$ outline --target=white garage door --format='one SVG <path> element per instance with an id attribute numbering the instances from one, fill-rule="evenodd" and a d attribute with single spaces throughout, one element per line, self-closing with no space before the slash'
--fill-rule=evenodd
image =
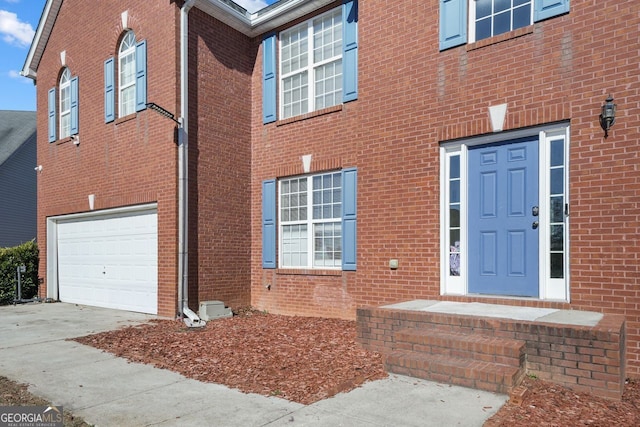
<path id="1" fill-rule="evenodd" d="M 60 219 L 57 224 L 58 271 L 59 299 L 66 302 L 147 313 L 157 314 L 157 211 L 149 211 L 124 213 L 69 220 Z"/>

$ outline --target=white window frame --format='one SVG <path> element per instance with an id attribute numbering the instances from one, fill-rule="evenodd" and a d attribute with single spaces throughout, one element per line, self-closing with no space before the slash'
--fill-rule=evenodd
<path id="1" fill-rule="evenodd" d="M 123 38 L 120 44 L 118 52 L 118 94 L 119 118 L 136 112 L 136 103 L 135 99 L 136 87 L 136 44 L 135 33 L 129 29 Z M 133 70 L 130 81 L 122 81 L 123 62 L 128 59 L 133 58 L 131 66 Z M 133 93 L 133 101 L 129 107 L 129 109 L 125 109 L 124 98 L 123 93 L 126 91 Z"/>
<path id="2" fill-rule="evenodd" d="M 59 86 L 59 125 L 60 133 L 59 138 L 62 139 L 70 136 L 71 132 L 71 74 L 69 69 L 66 66 L 60 77 Z M 67 109 L 62 107 L 66 105 Z"/>
<path id="3" fill-rule="evenodd" d="M 278 180 L 278 201 L 277 205 L 278 225 L 278 252 L 279 268 L 290 269 L 309 269 L 338 270 L 342 270 L 342 208 L 342 201 L 340 198 L 340 213 L 339 217 L 314 219 L 313 216 L 313 179 L 316 177 L 322 177 L 328 175 L 338 175 L 342 180 L 342 175 L 340 171 L 327 171 L 325 172 L 284 178 Z M 333 224 L 339 226 L 340 235 L 339 238 L 341 251 L 341 255 L 340 259 L 334 259 L 334 266 L 324 265 L 316 265 L 315 260 L 315 231 L 314 227 L 320 224 Z M 282 213 L 283 191 L 283 183 L 306 178 L 307 186 L 306 194 L 307 196 L 306 205 L 307 218 L 303 219 L 283 221 Z M 285 254 L 284 241 L 285 236 L 284 227 L 293 225 L 306 225 L 306 263 L 303 265 L 285 265 Z M 344 182 L 340 181 L 340 192 L 344 191 Z"/>
<path id="4" fill-rule="evenodd" d="M 473 43 L 477 41 L 476 38 L 476 0 L 469 0 L 468 14 L 469 18 L 468 25 L 468 43 Z M 533 25 L 535 2 L 538 0 L 530 0 L 530 14 L 529 25 Z M 511 32 L 516 29 L 511 28 Z M 510 23 L 513 28 L 513 22 Z M 486 38 L 494 37 L 492 36 Z"/>
<path id="5" fill-rule="evenodd" d="M 569 215 L 564 217 L 564 278 L 550 278 L 550 229 L 548 225 L 550 220 L 550 148 L 551 141 L 564 139 L 564 190 L 565 202 L 568 206 L 570 202 L 569 185 L 569 162 L 570 142 L 569 137 L 570 129 L 568 123 L 542 126 L 532 129 L 500 133 L 448 143 L 442 143 L 440 149 L 440 211 L 441 273 L 440 289 L 442 295 L 468 295 L 468 229 L 467 225 L 468 211 L 467 203 L 468 197 L 468 147 L 484 144 L 501 142 L 526 136 L 538 135 L 539 151 L 539 220 L 541 225 L 539 236 L 539 299 L 570 302 L 570 264 Z M 451 276 L 449 271 L 450 241 L 450 199 L 449 195 L 450 159 L 458 154 L 460 158 L 460 276 Z"/>
<path id="6" fill-rule="evenodd" d="M 279 93 L 280 117 L 284 119 L 312 112 L 317 110 L 316 105 L 316 70 L 326 65 L 333 63 L 340 63 L 341 73 L 337 79 L 340 85 L 340 91 L 334 91 L 336 102 L 330 105 L 324 105 L 320 108 L 325 108 L 340 104 L 342 103 L 342 75 L 344 72 L 342 60 L 342 43 L 345 43 L 341 38 L 341 47 L 338 54 L 314 63 L 314 21 L 325 18 L 331 15 L 337 15 L 340 28 L 340 37 L 342 37 L 342 7 L 337 7 L 280 33 L 278 38 L 279 42 L 278 69 L 279 67 Z M 305 67 L 301 67 L 291 72 L 283 74 L 283 55 L 282 53 L 283 45 L 282 41 L 285 35 L 295 31 L 298 31 L 306 29 L 306 49 L 307 63 Z M 285 80 L 296 75 L 301 75 L 306 73 L 307 77 L 307 110 L 289 114 L 285 114 Z M 332 78 L 336 79 L 336 73 Z"/>

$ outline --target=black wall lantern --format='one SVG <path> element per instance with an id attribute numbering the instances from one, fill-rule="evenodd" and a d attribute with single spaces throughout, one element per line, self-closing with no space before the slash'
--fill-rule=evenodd
<path id="1" fill-rule="evenodd" d="M 599 117 L 600 124 L 605 133 L 604 137 L 606 138 L 608 136 L 608 132 L 611 127 L 615 122 L 616 104 L 613 103 L 613 98 L 610 94 L 601 108 L 601 113 Z"/>

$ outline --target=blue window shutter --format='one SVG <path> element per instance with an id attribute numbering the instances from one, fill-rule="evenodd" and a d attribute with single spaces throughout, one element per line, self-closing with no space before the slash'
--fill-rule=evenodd
<path id="1" fill-rule="evenodd" d="M 48 142 L 54 142 L 56 139 L 56 89 L 55 87 L 48 90 Z"/>
<path id="2" fill-rule="evenodd" d="M 105 123 L 113 122 L 115 118 L 115 109 L 114 66 L 114 58 L 110 58 L 104 62 L 104 71 L 105 93 Z"/>
<path id="3" fill-rule="evenodd" d="M 357 28 L 358 20 L 358 5 L 357 0 L 345 0 L 342 6 L 343 49 L 343 103 L 357 99 L 358 95 L 358 32 Z"/>
<path id="4" fill-rule="evenodd" d="M 136 61 L 136 111 L 140 111 L 146 109 L 147 97 L 147 56 L 146 41 L 144 40 L 136 44 L 136 51 L 135 55 Z"/>
<path id="5" fill-rule="evenodd" d="M 275 122 L 277 117 L 276 110 L 276 99 L 277 95 L 276 82 L 276 38 L 275 33 L 266 37 L 263 41 L 263 123 L 265 124 Z"/>
<path id="6" fill-rule="evenodd" d="M 342 170 L 342 186 L 343 184 L 342 198 L 342 270 L 355 271 L 356 269 L 357 229 L 356 225 L 357 217 L 357 168 L 351 168 Z"/>
<path id="7" fill-rule="evenodd" d="M 272 179 L 263 181 L 262 188 L 262 264 L 264 269 L 272 269 L 276 268 L 276 180 Z"/>
<path id="8" fill-rule="evenodd" d="M 534 22 L 536 22 L 559 15 L 565 13 L 569 12 L 570 4 L 570 0 L 534 0 Z"/>
<path id="9" fill-rule="evenodd" d="M 70 100 L 70 133 L 73 135 L 78 134 L 79 130 L 78 101 L 79 97 L 78 78 L 77 76 L 72 78 L 70 84 L 71 93 Z"/>
<path id="10" fill-rule="evenodd" d="M 440 26 L 439 30 L 440 44 L 440 50 L 443 50 L 467 43 L 467 4 L 468 0 L 440 0 Z"/>

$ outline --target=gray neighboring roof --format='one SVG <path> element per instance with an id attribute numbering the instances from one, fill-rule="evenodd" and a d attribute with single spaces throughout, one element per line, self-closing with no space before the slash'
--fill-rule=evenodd
<path id="1" fill-rule="evenodd" d="M 22 111 L 0 110 L 0 165 L 2 165 L 19 147 L 33 136 L 36 132 L 36 112 L 32 111 Z"/>

